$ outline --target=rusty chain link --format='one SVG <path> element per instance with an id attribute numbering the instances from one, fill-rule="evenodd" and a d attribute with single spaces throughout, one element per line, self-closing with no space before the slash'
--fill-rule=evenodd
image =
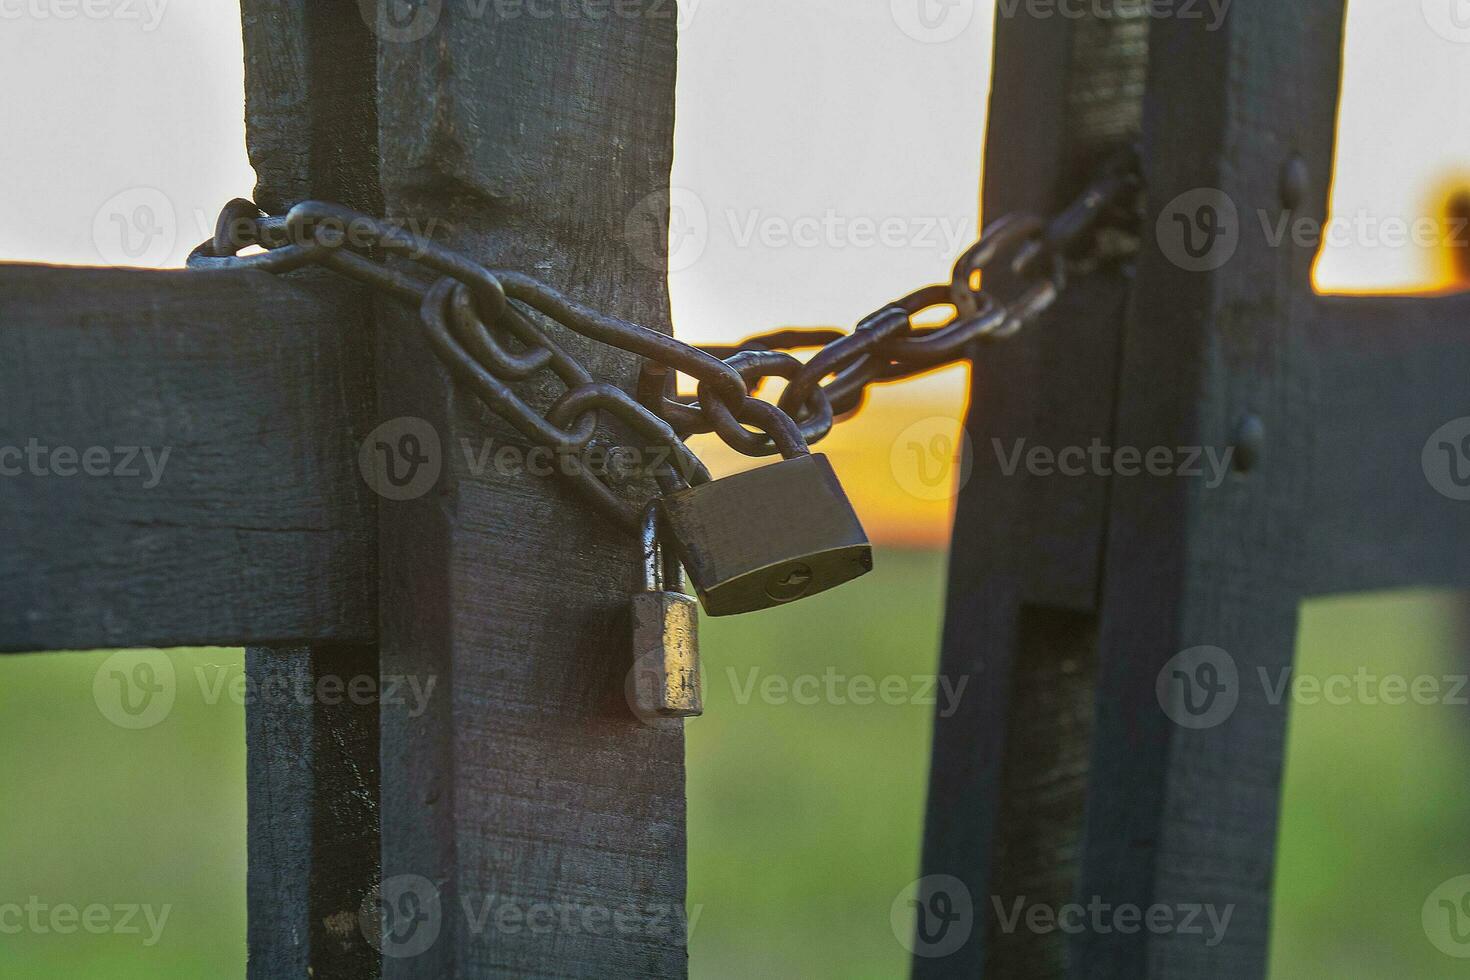
<path id="1" fill-rule="evenodd" d="M 280 274 L 318 264 L 416 306 L 428 343 L 454 376 L 531 441 L 573 462 L 560 469 L 590 501 L 630 531 L 638 531 L 646 504 L 618 493 L 619 478 L 584 460 L 606 412 L 638 437 L 659 459 L 648 467 L 664 493 L 709 481 L 709 472 L 684 443 L 692 435 L 711 432 L 745 456 L 801 455 L 861 406 L 871 384 L 896 381 L 971 357 L 978 344 L 1011 337 L 1057 302 L 1069 272 L 1132 253 L 1138 185 L 1136 154 L 1131 149 L 1108 160 L 1091 186 L 1050 222 L 1025 213 L 1009 215 L 991 224 L 955 264 L 949 283 L 923 287 L 865 317 L 850 334 L 834 329 L 788 329 L 753 337 L 736 346 L 699 348 L 641 325 L 587 308 L 531 276 L 493 269 L 389 222 L 340 206 L 314 201 L 299 203 L 282 216 L 266 216 L 252 201 L 232 200 L 221 212 L 213 238 L 194 249 L 187 263 L 193 269 L 253 269 Z M 645 359 L 636 397 L 611 384 L 599 382 L 538 323 L 538 318 Z M 549 369 L 566 390 L 544 411 L 528 403 L 511 385 Z M 1001 267 L 1025 288 L 1009 302 L 981 289 L 980 274 Z M 775 376 L 788 382 L 776 404 L 753 397 L 761 382 Z M 947 306 L 955 315 L 941 326 L 915 326 L 916 315 Z M 698 382 L 693 398 L 676 393 L 680 373 Z M 811 349 L 817 352 L 804 362 L 790 352 Z M 627 446 L 613 446 L 609 454 L 633 453 Z M 390 255 L 409 262 L 389 265 Z M 240 255 L 254 245 L 263 251 Z"/>

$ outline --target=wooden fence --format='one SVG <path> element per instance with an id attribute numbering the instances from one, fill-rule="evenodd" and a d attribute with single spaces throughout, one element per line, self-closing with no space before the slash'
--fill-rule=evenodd
<path id="1" fill-rule="evenodd" d="M 377 499 L 358 474 L 358 446 L 385 419 L 423 418 L 449 447 L 467 438 L 519 439 L 449 381 L 403 312 L 325 274 L 131 272 L 0 267 L 0 445 L 43 433 L 54 443 L 173 446 L 169 477 L 145 495 L 102 481 L 0 480 L 0 650 L 244 645 L 255 682 L 360 674 L 436 677 L 440 694 L 421 716 L 395 705 L 265 703 L 249 711 L 249 973 L 253 977 L 681 976 L 687 967 L 683 932 L 502 931 L 479 936 L 449 910 L 489 899 L 646 910 L 681 908 L 685 898 L 683 735 L 638 723 L 622 698 L 629 653 L 622 632 L 635 544 L 549 482 L 471 469 L 452 451 L 433 491 L 409 502 Z M 1312 294 L 1309 250 L 1243 236 L 1231 262 L 1194 272 L 1169 261 L 1150 233 L 1136 267 L 1084 277 L 1040 327 L 977 363 L 970 431 L 977 444 L 1020 437 L 1048 445 L 1235 446 L 1238 471 L 1216 492 L 1176 479 L 1008 477 L 979 465 L 959 504 L 942 672 L 984 680 L 936 732 L 923 873 L 959 880 L 972 896 L 1234 904 L 1226 940 L 1209 948 L 1178 934 L 1019 935 L 981 926 L 950 956 L 915 958 L 918 976 L 1263 976 L 1286 710 L 1244 690 L 1228 724 L 1196 729 L 1171 723 L 1156 699 L 1159 670 L 1180 651 L 1205 644 L 1229 650 L 1242 671 L 1289 665 L 1302 597 L 1413 584 L 1470 586 L 1470 506 L 1437 493 L 1420 470 L 1419 446 L 1443 422 L 1467 414 L 1467 299 L 1333 299 Z M 496 266 L 532 271 L 596 307 L 669 329 L 666 283 L 629 250 L 623 223 L 640 201 L 668 186 L 677 28 L 668 4 L 647 0 L 648 17 L 483 19 L 459 3 L 414 2 L 406 21 L 378 22 L 347 0 L 243 0 L 250 154 L 266 209 L 320 197 L 397 218 L 434 215 L 444 241 Z M 1344 0 L 1236 0 L 1218 31 L 1181 18 L 999 16 L 984 211 L 1053 210 L 1079 189 L 1098 155 L 1126 140 L 1142 141 L 1151 223 L 1188 192 L 1207 187 L 1251 211 L 1324 217 L 1331 174 Z M 636 358 L 575 339 L 574 350 L 598 377 L 631 388 Z M 374 937 L 357 922 L 374 898 L 410 915 L 403 935 Z M 405 935 L 433 925 L 423 949 Z"/>

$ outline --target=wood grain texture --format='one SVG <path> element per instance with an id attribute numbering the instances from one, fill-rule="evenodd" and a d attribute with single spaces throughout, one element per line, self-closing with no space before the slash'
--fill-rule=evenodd
<path id="1" fill-rule="evenodd" d="M 284 683 L 309 685 L 309 697 L 261 697 L 247 705 L 248 804 L 249 808 L 248 971 L 252 980 L 281 977 L 365 979 L 381 975 L 379 782 L 379 701 L 401 699 L 409 679 L 381 675 L 375 646 L 345 647 L 315 643 L 279 649 L 252 648 L 247 653 L 247 670 L 261 692 Z M 272 214 L 306 198 L 326 199 L 377 214 L 381 211 L 376 152 L 376 44 L 358 3 L 296 0 L 242 0 L 248 148 L 258 179 L 254 200 Z M 376 426 L 374 299 L 350 286 L 359 299 L 338 313 L 361 370 L 361 423 L 347 452 L 331 439 L 306 450 L 357 471 L 357 449 Z M 370 493 L 364 535 L 370 555 L 369 582 L 360 587 L 375 637 L 377 629 L 377 496 Z M 377 681 L 376 696 L 366 701 L 334 693 L 364 677 Z M 326 556 L 319 574 L 334 574 L 333 556 Z"/>
<path id="2" fill-rule="evenodd" d="M 373 88 L 377 43 L 365 20 L 378 5 L 377 0 L 301 3 L 291 0 L 241 0 L 245 55 L 247 149 L 258 179 L 253 200 L 270 213 L 279 213 L 302 200 L 317 198 L 353 206 L 374 214 L 382 213 L 377 171 L 377 102 Z"/>
<path id="3" fill-rule="evenodd" d="M 354 289 L 319 277 L 284 282 L 259 273 L 189 273 L 0 266 L 0 388 L 7 396 L 0 422 L 0 534 L 0 651 L 369 640 L 374 633 L 376 567 L 371 494 L 356 470 L 356 441 L 369 414 L 372 365 L 359 336 L 365 308 Z M 53 451 L 66 446 L 78 456 L 95 447 L 108 461 L 88 475 L 77 457 L 24 454 L 30 444 Z"/>
<path id="4" fill-rule="evenodd" d="M 1306 587 L 1313 595 L 1415 586 L 1470 588 L 1470 502 L 1443 494 L 1426 474 L 1423 455 L 1430 437 L 1451 421 L 1470 417 L 1470 400 L 1465 379 L 1470 377 L 1470 294 L 1437 298 L 1397 298 L 1323 297 L 1307 325 L 1310 348 L 1308 362 L 1318 396 L 1310 443 L 1310 537 L 1306 547 Z"/>
<path id="5" fill-rule="evenodd" d="M 1114 479 L 1109 518 L 1099 639 L 1097 712 L 1077 896 L 1118 905 L 1213 908 L 1232 917 L 1224 933 L 1088 931 L 1069 940 L 1071 970 L 1099 977 L 1261 977 L 1267 964 L 1273 863 L 1286 721 L 1286 703 L 1271 704 L 1257 671 L 1272 675 L 1292 664 L 1299 602 L 1306 589 L 1314 438 L 1322 402 L 1307 337 L 1316 302 L 1310 286 L 1311 249 L 1273 245 L 1255 232 L 1258 218 L 1283 212 L 1282 171 L 1297 154 L 1308 176 L 1294 214 L 1318 221 L 1325 219 L 1337 105 L 1343 14 L 1341 0 L 1286 5 L 1259 2 L 1235 3 L 1217 32 L 1181 20 L 1157 19 L 1152 26 L 1144 134 L 1150 229 L 1179 195 L 1203 188 L 1220 192 L 1239 209 L 1240 246 L 1219 267 L 1189 272 L 1166 254 L 1166 236 L 1151 236 L 1139 263 L 1135 304 L 1126 332 L 1117 421 L 1118 444 L 1149 446 L 1227 446 L 1247 416 L 1258 418 L 1265 431 L 1257 464 L 1218 487 L 1176 478 Z M 1159 695 L 1161 673 L 1175 719 L 1187 718 L 1179 705 L 1201 673 L 1164 673 L 1172 657 L 1200 645 L 1223 649 L 1239 678 L 1225 682 L 1222 714 L 1191 728 L 1170 718 Z"/>
<path id="6" fill-rule="evenodd" d="M 380 509 L 383 671 L 439 678 L 444 695 L 418 718 L 385 707 L 381 717 L 384 880 L 428 880 L 443 908 L 438 939 L 422 954 L 385 959 L 386 977 L 682 976 L 686 971 L 683 730 L 646 727 L 633 718 L 623 693 L 630 661 L 627 610 L 635 559 L 635 543 L 552 479 L 476 466 L 463 448 L 525 446 L 525 440 L 450 382 L 403 315 L 385 310 L 379 347 L 380 416 L 413 415 L 432 423 L 444 448 L 444 475 L 426 496 Z M 675 25 L 672 5 L 649 2 L 591 16 L 575 4 L 547 17 L 446 3 L 424 38 L 380 43 L 378 81 L 382 185 L 389 217 L 436 222 L 443 240 L 489 264 L 533 273 L 596 308 L 668 329 L 663 263 L 665 202 L 654 196 L 667 188 L 672 142 Z M 597 377 L 631 388 L 637 359 L 568 335 L 560 337 Z M 522 389 L 542 406 L 557 389 L 541 380 Z M 630 220 L 643 237 L 627 242 Z"/>
<path id="7" fill-rule="evenodd" d="M 246 671 L 254 695 L 247 706 L 248 831 L 250 848 L 247 882 L 248 922 L 248 976 L 253 980 L 287 977 L 354 980 L 378 975 L 377 952 L 370 942 L 373 928 L 362 921 L 375 913 L 373 888 L 378 878 L 378 702 L 387 690 L 378 683 L 376 648 L 322 646 L 247 650 Z M 388 695 L 395 698 L 404 692 L 395 686 Z"/>
<path id="8" fill-rule="evenodd" d="M 949 678 L 972 677 L 971 692 L 950 717 L 936 717 L 923 861 L 924 875 L 952 875 L 968 889 L 975 914 L 969 941 L 947 956 L 915 956 L 916 977 L 1059 975 L 1066 955 L 1059 937 L 998 929 L 991 896 L 1055 902 L 1071 895 L 1077 873 L 1092 719 L 1093 643 L 1110 486 L 1105 476 L 1043 477 L 1003 462 L 1013 452 L 1111 443 L 1121 338 L 1130 290 L 1125 269 L 1074 281 L 1054 310 L 1017 338 L 981 350 L 974 365 L 968 429 L 975 455 L 973 474 L 957 503 L 941 670 Z M 1015 211 L 1053 214 L 1088 182 L 1090 168 L 1129 136 L 1141 111 L 1142 46 L 1135 23 L 1027 17 L 998 17 L 983 211 L 990 220 Z M 1002 273 L 987 274 L 987 288 L 1014 288 Z"/>
<path id="9" fill-rule="evenodd" d="M 972 427 L 980 458 L 958 511 L 943 670 L 986 676 L 980 695 L 937 726 L 924 872 L 959 877 L 977 908 L 974 938 L 949 958 L 914 961 L 918 976 L 1257 977 L 1265 975 L 1286 709 L 1254 681 L 1291 665 L 1299 601 L 1308 594 L 1412 585 L 1462 586 L 1470 577 L 1470 511 L 1427 474 L 1420 456 L 1438 427 L 1470 414 L 1463 397 L 1468 299 L 1321 299 L 1311 294 L 1311 250 L 1272 242 L 1256 230 L 1283 217 L 1323 220 L 1331 172 L 1343 9 L 1339 1 L 1293 5 L 1235 4 L 1218 32 L 1175 18 L 1150 24 L 1141 119 L 1150 209 L 1116 376 L 1116 399 L 1048 396 L 1075 405 L 1078 433 L 1105 430 L 1113 446 L 1236 448 L 1249 418 L 1264 432 L 1252 464 L 1216 486 L 1177 477 L 1112 477 L 1094 498 L 1085 484 L 1068 509 L 1051 480 L 1004 481 L 985 469 L 983 441 L 1042 433 L 1066 415 L 1025 391 L 1042 356 L 1027 339 L 978 363 Z M 1129 93 L 1128 37 L 1111 57 L 1086 52 L 1090 28 L 1023 19 L 999 23 L 986 213 L 1037 206 L 1034 189 L 1084 164 L 1076 140 L 1119 131 L 1129 113 L 1111 110 L 1093 124 L 1061 128 L 1063 93 L 1072 116 L 1096 100 L 1076 88 Z M 1224 934 L 1086 928 L 1078 936 L 1001 927 L 997 911 L 1024 894 L 1031 903 L 1230 911 Z M 1239 248 L 1216 267 L 1190 272 L 1171 260 L 1157 226 L 1178 194 L 1206 189 L 1235 205 Z M 1171 657 L 1203 644 L 1223 649 L 1236 673 L 1223 692 L 1234 708 L 1200 728 L 1171 721 Z M 1093 379 L 1075 362 L 1034 383 L 1074 390 Z M 1307 179 L 1294 206 L 1283 195 L 1283 172 L 1295 157 Z M 1117 338 L 1116 323 L 1094 306 L 1095 327 Z M 1077 577 L 1088 555 L 1101 561 L 1100 578 Z"/>

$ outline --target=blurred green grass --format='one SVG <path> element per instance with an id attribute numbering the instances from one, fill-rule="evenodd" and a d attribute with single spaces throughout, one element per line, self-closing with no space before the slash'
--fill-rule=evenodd
<path id="1" fill-rule="evenodd" d="M 763 615 L 704 621 L 707 715 L 688 724 L 691 972 L 696 977 L 896 977 L 906 975 L 908 958 L 889 925 L 890 904 L 916 874 L 933 705 L 910 695 L 897 704 L 803 703 L 831 670 L 847 679 L 836 688 L 846 701 L 851 678 L 908 678 L 935 672 L 945 559 L 938 552 L 881 552 L 875 574 L 842 590 Z M 240 651 L 173 651 L 180 682 L 177 703 L 163 724 L 136 732 L 114 727 L 93 703 L 92 684 L 105 652 L 0 659 L 0 901 L 171 905 L 161 941 L 147 949 L 141 936 L 0 934 L 0 977 L 213 978 L 243 975 L 245 937 L 244 709 L 227 695 L 212 704 L 203 692 L 243 671 Z M 1465 965 L 1436 951 L 1420 928 L 1420 905 L 1437 883 L 1470 870 L 1470 783 L 1464 779 L 1470 728 L 1464 707 L 1318 704 L 1294 706 L 1280 847 L 1272 976 L 1463 977 Z M 1466 671 L 1452 596 L 1402 594 L 1314 602 L 1305 608 L 1298 672 L 1325 675 L 1369 666 L 1381 673 L 1441 675 Z M 926 683 L 891 682 L 890 694 L 923 695 Z"/>

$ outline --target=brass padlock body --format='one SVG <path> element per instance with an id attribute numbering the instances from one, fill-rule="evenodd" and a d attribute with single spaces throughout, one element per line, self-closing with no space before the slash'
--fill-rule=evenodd
<path id="1" fill-rule="evenodd" d="M 814 595 L 867 573 L 872 569 L 871 544 L 828 459 L 822 454 L 800 456 L 671 494 L 662 500 L 665 525 L 704 607 L 710 616 L 732 615 L 767 608 Z"/>
<path id="2" fill-rule="evenodd" d="M 629 702 L 636 715 L 647 721 L 693 717 L 703 714 L 698 639 L 698 603 L 682 591 L 683 572 L 675 555 L 662 547 L 658 509 L 652 506 L 646 511 L 641 531 L 642 559 L 639 568 L 638 587 L 630 602 L 634 665 L 629 677 Z"/>
<path id="3" fill-rule="evenodd" d="M 640 717 L 677 718 L 694 717 L 703 714 L 698 654 L 698 605 L 695 599 L 680 592 L 639 592 L 632 597 L 631 610 L 634 645 L 633 708 Z"/>

